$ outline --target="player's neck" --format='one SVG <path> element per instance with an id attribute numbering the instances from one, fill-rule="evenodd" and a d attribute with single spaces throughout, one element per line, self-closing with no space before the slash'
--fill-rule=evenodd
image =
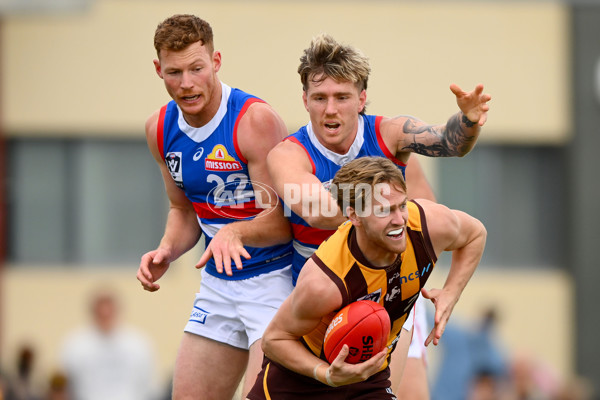
<path id="1" fill-rule="evenodd" d="M 398 254 L 390 251 L 381 246 L 373 243 L 366 235 L 366 234 L 359 229 L 355 229 L 357 249 L 369 264 L 376 267 L 386 267 L 391 265 L 398 259 Z"/>

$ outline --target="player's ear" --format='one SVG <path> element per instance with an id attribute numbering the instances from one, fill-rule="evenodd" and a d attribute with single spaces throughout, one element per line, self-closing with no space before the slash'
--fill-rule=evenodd
<path id="1" fill-rule="evenodd" d="M 162 79 L 163 79 L 163 77 L 160 62 L 158 59 L 154 59 L 153 61 L 155 68 L 155 70 L 158 76 Z"/>
<path id="2" fill-rule="evenodd" d="M 307 94 L 306 90 L 303 90 L 302 99 L 303 99 L 303 103 L 305 107 L 306 110 L 309 111 L 307 101 Z"/>
<path id="3" fill-rule="evenodd" d="M 359 109 L 358 111 L 359 113 L 363 111 L 366 104 L 367 97 L 367 93 L 365 89 L 364 89 L 360 92 L 359 97 Z"/>
<path id="4" fill-rule="evenodd" d="M 360 226 L 360 220 L 355 210 L 355 209 L 350 206 L 347 206 L 346 209 L 346 214 L 347 216 L 354 226 Z"/>
<path id="5" fill-rule="evenodd" d="M 222 57 L 220 52 L 218 51 L 214 51 L 212 59 L 215 73 L 219 71 L 221 66 L 221 61 Z"/>

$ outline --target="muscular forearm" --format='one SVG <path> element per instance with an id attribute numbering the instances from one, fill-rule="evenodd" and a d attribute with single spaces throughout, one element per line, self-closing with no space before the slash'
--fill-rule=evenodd
<path id="1" fill-rule="evenodd" d="M 196 217 L 195 213 L 187 212 L 177 208 L 171 208 L 168 214 L 165 232 L 159 246 L 161 248 L 167 249 L 171 255 L 172 261 L 178 258 L 196 245 L 201 235 L 201 230 Z"/>
<path id="2" fill-rule="evenodd" d="M 449 156 L 464 156 L 472 150 L 477 140 L 481 129 L 478 123 L 469 121 L 463 112 L 458 112 L 448 120 L 442 132 L 442 137 L 444 142 L 444 146 L 447 150 Z"/>
<path id="3" fill-rule="evenodd" d="M 278 206 L 276 208 L 264 210 L 251 220 L 243 221 L 236 221 L 227 227 L 236 231 L 244 245 L 252 247 L 266 247 L 289 242 L 292 238 L 291 227 L 289 221 L 284 217 L 282 207 Z"/>
<path id="4" fill-rule="evenodd" d="M 402 117 L 405 119 L 402 128 L 403 133 L 408 135 L 409 141 L 405 136 L 401 144 L 398 151 L 403 152 L 409 151 L 430 157 L 445 157 L 464 156 L 473 148 L 480 132 L 480 127 L 478 123 L 473 124 L 467 119 L 462 112 L 458 112 L 450 117 L 445 125 L 428 125 L 412 117 Z M 393 129 L 393 124 L 389 126 Z"/>
<path id="5" fill-rule="evenodd" d="M 474 236 L 472 240 L 468 242 L 465 246 L 452 252 L 452 260 L 448 276 L 444 285 L 444 289 L 454 294 L 457 302 L 464 289 L 471 278 L 482 257 L 486 240 L 486 231 L 482 223 L 478 223 L 478 231 Z"/>
<path id="6" fill-rule="evenodd" d="M 314 371 L 316 366 L 321 364 L 326 368 L 329 364 L 317 357 L 304 346 L 299 340 L 285 339 L 269 339 L 265 337 L 263 340 L 263 351 L 267 357 L 288 369 L 297 373 L 314 378 Z"/>

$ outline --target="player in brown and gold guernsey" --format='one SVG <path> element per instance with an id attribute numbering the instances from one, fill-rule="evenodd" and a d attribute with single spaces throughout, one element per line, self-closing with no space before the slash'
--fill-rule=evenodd
<path id="1" fill-rule="evenodd" d="M 295 289 L 282 305 L 269 325 L 263 337 L 264 362 L 262 371 L 248 396 L 250 400 L 273 399 L 395 399 L 389 379 L 389 357 L 393 351 L 406 355 L 412 334 L 412 320 L 409 315 L 420 292 L 435 305 L 434 326 L 426 340 L 426 345 L 432 342 L 437 345 L 455 305 L 479 263 L 485 246 L 486 230 L 480 221 L 467 214 L 424 199 L 408 201 L 403 175 L 390 160 L 382 157 L 366 157 L 354 160 L 341 168 L 331 184 L 337 191 L 337 202 L 349 219 L 320 247 L 302 269 Z M 344 362 L 349 350 L 346 344 L 331 365 L 323 355 L 322 347 L 325 331 L 334 314 L 348 304 L 361 299 L 373 300 L 385 307 L 392 322 L 388 348 L 362 363 L 352 364 Z M 452 261 L 443 289 L 428 289 L 423 288 L 442 251 L 452 251 Z"/>

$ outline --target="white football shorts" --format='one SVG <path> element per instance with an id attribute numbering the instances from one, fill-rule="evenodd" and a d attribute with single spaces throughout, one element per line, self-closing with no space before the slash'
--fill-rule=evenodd
<path id="1" fill-rule="evenodd" d="M 289 296 L 293 289 L 290 266 L 243 280 L 226 280 L 215 277 L 207 273 L 202 268 L 200 289 L 196 297 L 189 321 L 185 327 L 184 331 L 201 336 L 242 349 L 248 349 L 256 341 L 261 338 L 267 326 L 284 300 Z"/>
<path id="2" fill-rule="evenodd" d="M 414 327 L 412 339 L 409 347 L 408 354 L 408 358 L 422 358 L 427 363 L 426 352 L 426 348 L 424 344 L 425 340 L 429 334 L 428 329 L 426 306 L 425 298 L 420 294 L 411 312 L 414 312 Z"/>

